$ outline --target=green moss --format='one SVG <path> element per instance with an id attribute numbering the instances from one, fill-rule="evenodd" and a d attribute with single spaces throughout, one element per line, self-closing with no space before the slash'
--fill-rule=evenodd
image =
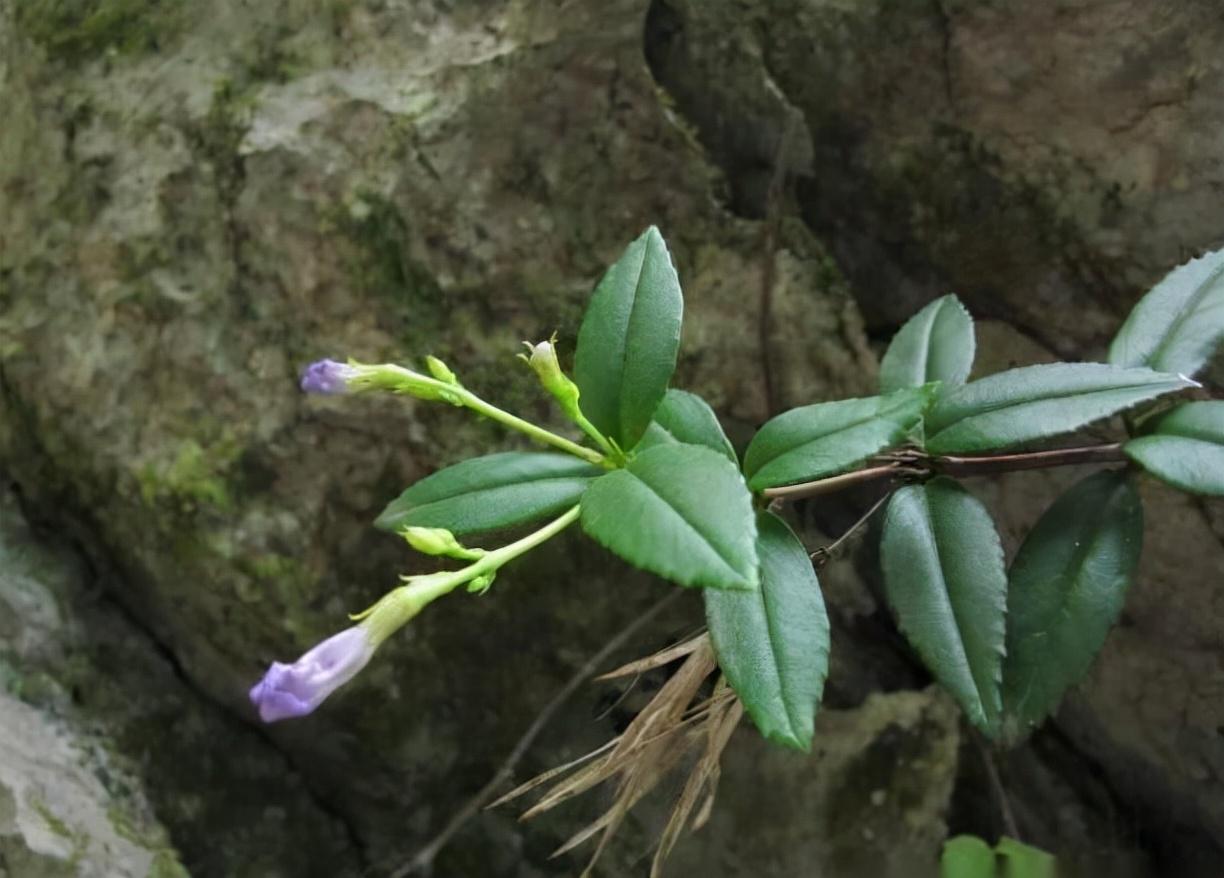
<path id="1" fill-rule="evenodd" d="M 40 800 L 36 800 L 32 802 L 33 808 L 42 818 L 49 828 L 53 833 L 71 841 L 75 841 L 76 836 L 67 825 L 58 817 Z"/>
<path id="2" fill-rule="evenodd" d="M 195 132 L 195 150 L 211 164 L 223 200 L 229 204 L 235 199 L 242 182 L 243 166 L 239 148 L 249 126 L 256 103 L 253 88 L 238 84 L 234 79 L 224 78 L 216 83 L 208 113 L 203 124 Z"/>
<path id="3" fill-rule="evenodd" d="M 167 846 L 163 830 L 159 827 L 149 829 L 140 825 L 126 809 L 113 804 L 107 811 L 107 817 L 117 836 L 155 854 L 145 878 L 188 878 L 189 874 L 180 862 L 177 851 Z"/>
<path id="4" fill-rule="evenodd" d="M 285 83 L 296 77 L 303 75 L 308 69 L 306 62 L 297 54 L 287 49 L 283 41 L 293 36 L 292 29 L 285 27 L 257 43 L 254 56 L 244 64 L 244 79 L 253 83 L 264 82 Z"/>
<path id="5" fill-rule="evenodd" d="M 147 874 L 147 878 L 190 878 L 190 874 L 179 860 L 176 852 L 164 848 L 156 853 Z"/>
<path id="6" fill-rule="evenodd" d="M 427 270 L 414 262 L 407 250 L 408 228 L 405 217 L 391 200 L 375 192 L 360 190 L 322 219 L 324 230 L 338 233 L 351 243 L 351 253 L 346 265 L 356 292 L 390 302 L 392 314 L 400 321 L 403 347 L 411 351 L 424 351 L 442 326 L 448 311 L 441 291 Z"/>
<path id="7" fill-rule="evenodd" d="M 18 26 L 53 57 L 68 63 L 78 63 L 109 51 L 125 54 L 137 54 L 158 50 L 162 43 L 181 28 L 187 4 L 184 0 L 17 0 L 16 17 Z"/>
<path id="8" fill-rule="evenodd" d="M 24 702 L 35 706 L 48 705 L 65 700 L 69 695 L 61 681 L 42 670 L 35 670 L 10 681 L 11 685 L 9 691 Z"/>
<path id="9" fill-rule="evenodd" d="M 6 661 L 0 659 L 0 691 L 3 691 L 11 695 L 18 696 L 22 685 L 22 677 L 18 669 Z"/>
<path id="10" fill-rule="evenodd" d="M 67 840 L 72 846 L 72 853 L 68 863 L 70 869 L 80 863 L 88 843 L 88 838 L 81 833 L 74 832 L 65 822 L 52 812 L 43 801 L 35 799 L 30 802 L 32 806 L 53 833 Z"/>
<path id="11" fill-rule="evenodd" d="M 412 280 L 404 247 L 407 236 L 406 223 L 394 204 L 388 199 L 370 192 L 359 192 L 345 206 L 339 207 L 332 217 L 339 231 L 350 239 L 361 252 L 361 258 L 354 260 L 350 265 L 360 290 L 396 299 L 408 292 Z"/>
<path id="12" fill-rule="evenodd" d="M 300 579 L 306 576 L 307 572 L 304 566 L 298 559 L 274 553 L 262 553 L 249 558 L 238 558 L 238 563 L 241 569 L 256 579 L 265 580 L 291 580 Z"/>
<path id="13" fill-rule="evenodd" d="M 367 192 L 358 194 L 340 216 L 341 228 L 363 251 L 364 258 L 353 266 L 361 288 L 366 291 L 394 298 L 410 291 L 413 280 L 404 246 L 407 236 L 406 223 L 394 204 L 386 198 Z"/>
<path id="14" fill-rule="evenodd" d="M 239 451 L 237 443 L 232 437 L 225 437 L 205 448 L 191 438 L 180 444 L 176 457 L 167 465 L 146 464 L 137 474 L 142 498 L 149 506 L 160 500 L 175 499 L 188 509 L 203 504 L 225 511 L 232 507 L 232 500 L 226 476 L 229 467 L 237 458 Z"/>
<path id="15" fill-rule="evenodd" d="M 118 836 L 141 847 L 147 847 L 148 844 L 143 833 L 135 826 L 126 812 L 117 806 L 112 805 L 107 811 L 107 818 Z"/>

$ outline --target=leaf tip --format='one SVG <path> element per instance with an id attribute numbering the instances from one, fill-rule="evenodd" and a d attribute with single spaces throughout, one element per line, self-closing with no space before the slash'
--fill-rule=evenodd
<path id="1" fill-rule="evenodd" d="M 697 583 L 701 586 L 718 590 L 745 593 L 754 592 L 760 590 L 760 582 L 759 575 L 755 572 L 751 575 L 737 572 L 736 578 L 727 577 L 716 582 L 711 581 Z"/>
<path id="2" fill-rule="evenodd" d="M 397 512 L 388 507 L 376 517 L 373 523 L 374 527 L 380 530 L 391 532 L 395 532 L 399 530 L 402 516 Z"/>
<path id="3" fill-rule="evenodd" d="M 639 242 L 647 248 L 658 247 L 667 252 L 667 246 L 661 231 L 657 225 L 652 223 L 640 234 L 635 243 Z"/>
<path id="4" fill-rule="evenodd" d="M 775 741 L 789 748 L 805 754 L 810 754 L 812 743 L 812 736 L 810 733 L 802 736 L 792 735 L 788 735 L 782 738 L 776 738 Z"/>

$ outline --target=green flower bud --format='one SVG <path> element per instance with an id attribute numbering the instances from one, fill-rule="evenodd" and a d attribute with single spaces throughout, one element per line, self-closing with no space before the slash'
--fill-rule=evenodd
<path id="1" fill-rule="evenodd" d="M 558 402 L 566 413 L 572 418 L 580 417 L 579 400 L 579 388 L 561 369 L 555 351 L 555 337 L 534 345 L 528 342 L 523 342 L 531 352 L 529 356 L 524 357 L 540 379 L 541 384 Z"/>
<path id="2" fill-rule="evenodd" d="M 356 391 L 380 390 L 409 395 L 427 401 L 442 401 L 461 406 L 462 400 L 457 396 L 455 387 L 438 379 L 429 377 L 393 364 L 367 365 L 349 362 L 351 372 L 348 382 L 349 388 Z"/>
<path id="3" fill-rule="evenodd" d="M 470 549 L 462 545 L 448 529 L 409 526 L 402 529 L 399 534 L 415 549 L 427 555 L 444 556 L 464 560 L 474 560 L 484 555 L 484 551 L 479 549 Z"/>
<path id="4" fill-rule="evenodd" d="M 457 377 L 444 362 L 431 355 L 426 357 L 425 361 L 429 372 L 436 379 L 445 383 L 453 385 L 460 385 Z"/>
<path id="5" fill-rule="evenodd" d="M 483 595 L 489 590 L 496 576 L 496 571 L 491 572 L 478 576 L 471 580 L 467 586 L 467 591 L 474 594 Z"/>

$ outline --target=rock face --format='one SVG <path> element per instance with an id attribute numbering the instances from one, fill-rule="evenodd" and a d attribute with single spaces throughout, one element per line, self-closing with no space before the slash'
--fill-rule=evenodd
<path id="1" fill-rule="evenodd" d="M 1217 4 L 1199 0 L 1173 6 L 1137 0 L 1083 0 L 1054 4 L 952 0 L 905 4 L 876 0 L 739 4 L 662 0 L 653 4 L 647 47 L 656 72 L 732 180 L 746 181 L 737 200 L 748 210 L 760 210 L 760 187 L 751 187 L 754 169 L 769 168 L 786 124 L 800 122 L 793 138 L 810 145 L 793 165 L 799 212 L 835 254 L 873 328 L 897 326 L 920 304 L 953 288 L 978 315 L 1002 317 L 1067 357 L 1099 354 L 1131 302 L 1172 267 L 1206 247 L 1224 244 L 1218 190 L 1224 175 L 1224 161 L 1212 144 L 1224 119 L 1224 92 L 1212 86 L 1224 65 L 1215 48 L 1224 34 Z"/>
<path id="2" fill-rule="evenodd" d="M 0 694 L 0 732 L 4 734 L 5 748 L 0 757 L 0 868 L 12 878 L 43 878 L 47 876 L 81 876 L 85 878 L 143 878 L 150 873 L 155 854 L 120 834 L 113 823 L 111 798 L 98 779 L 78 766 L 80 755 L 66 738 L 34 710 L 9 696 Z M 167 854 L 170 863 L 175 862 L 172 853 Z"/>
<path id="3" fill-rule="evenodd" d="M 155 812 L 198 874 L 242 874 L 234 864 L 266 844 L 252 874 L 391 872 L 482 784 L 537 711 L 597 645 L 652 603 L 661 588 L 576 539 L 562 540 L 503 574 L 487 598 L 447 600 L 386 646 L 362 678 L 311 720 L 253 732 L 244 693 L 269 659 L 294 657 L 419 564 L 367 523 L 402 486 L 465 454 L 512 445 L 490 426 L 412 400 L 305 400 L 294 390 L 297 368 L 320 355 L 403 360 L 438 354 L 478 393 L 538 419 L 550 416 L 527 371 L 510 365 L 518 343 L 558 330 L 571 345 L 588 291 L 601 270 L 649 222 L 659 223 L 676 257 L 688 304 L 678 384 L 704 393 L 739 440 L 780 407 L 873 391 L 875 359 L 867 333 L 893 328 L 915 305 L 953 285 L 978 313 L 999 318 L 1063 355 L 1094 356 L 1142 286 L 1219 234 L 1221 163 L 1211 138 L 1224 116 L 1217 52 L 1224 26 L 1210 3 L 1077 2 L 1039 10 L 1017 2 L 856 3 L 592 2 L 555 7 L 547 2 L 169 3 L 162 0 L 88 0 L 75 16 L 34 0 L 0 0 L 0 193 L 0 459 L 41 519 L 83 546 L 113 607 L 172 660 L 130 675 L 107 670 L 114 698 L 172 676 L 206 773 L 172 783 L 157 766 L 143 773 Z M 1218 687 L 1221 643 L 1212 594 L 1224 553 L 1195 505 L 1154 495 L 1160 529 L 1122 635 L 1115 635 L 1091 682 L 1060 716 L 1060 728 L 1129 800 L 1173 816 L 1139 831 L 1154 851 L 1174 837 L 1209 858 L 1224 844 L 1219 707 L 1197 694 Z M 832 688 L 847 713 L 830 720 L 840 756 L 814 757 L 810 784 L 794 779 L 799 799 L 870 783 L 891 803 L 902 787 L 868 757 L 888 728 L 868 691 L 921 683 L 861 580 L 843 570 Z M 860 849 L 838 834 L 844 862 L 886 869 L 871 853 L 893 848 L 933 860 L 956 768 L 954 731 L 934 696 L 897 695 L 898 735 L 941 755 L 908 819 L 873 821 Z M 522 832 L 507 812 L 476 820 L 438 860 L 441 875 L 539 876 L 569 817 Z M 728 769 L 719 840 L 676 854 L 713 875 L 795 875 L 797 860 L 734 853 L 768 827 L 787 845 L 811 827 L 786 827 L 751 804 L 752 772 Z M 589 699 L 563 712 L 526 768 L 545 768 L 614 733 L 615 716 L 591 723 Z M 1129 845 L 1100 815 L 1119 804 L 1072 779 L 1064 791 L 1083 832 L 1041 829 L 1049 845 Z M 181 753 L 152 714 L 98 707 L 128 753 Z M 694 601 L 656 622 L 635 653 L 688 631 L 700 615 Z M 1002 501 L 1017 521 L 1032 521 L 1048 493 Z M 253 811 L 231 808 L 236 788 L 259 787 Z M 224 852 L 206 842 L 220 826 L 238 839 Z M 814 526 L 831 528 L 841 513 L 813 510 Z M 1192 552 L 1161 538 L 1193 532 Z"/>
<path id="4" fill-rule="evenodd" d="M 947 832 L 942 815 L 946 813 L 955 775 L 959 739 L 957 710 L 944 693 L 931 690 L 872 695 L 859 707 L 850 711 L 828 710 L 820 714 L 812 757 L 806 764 L 774 749 L 754 734 L 736 742 L 724 765 L 726 792 L 699 844 L 689 845 L 670 865 L 675 875 L 723 874 L 748 876 L 764 870 L 777 875 L 912 875 L 916 865 L 933 862 Z M 745 821 L 750 819 L 760 827 L 751 833 L 744 832 Z M 800 827 L 791 820 L 794 813 L 805 815 Z"/>
<path id="5" fill-rule="evenodd" d="M 316 867 L 336 875 L 356 873 L 354 851 L 341 823 L 321 809 L 287 760 L 255 732 L 218 711 L 183 679 L 171 656 L 108 596 L 120 586 L 107 573 L 91 570 L 64 538 L 39 537 L 28 524 L 13 493 L 6 488 L 0 495 L 0 683 L 0 741 L 0 862 L 14 878 L 40 878 L 45 875 L 173 878 L 187 873 L 244 876 L 301 875 Z M 180 833 L 187 825 L 208 827 L 205 832 Z M 171 840 L 162 824 L 176 830 Z"/>

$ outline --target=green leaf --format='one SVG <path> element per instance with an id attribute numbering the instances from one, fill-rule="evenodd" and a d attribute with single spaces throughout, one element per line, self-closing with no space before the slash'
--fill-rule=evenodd
<path id="1" fill-rule="evenodd" d="M 1172 271 L 1138 302 L 1112 343 L 1109 353 L 1109 362 L 1122 366 L 1145 366 L 1165 372 L 1192 375 L 1203 366 L 1224 334 L 1224 249 L 1190 261 Z"/>
<path id="2" fill-rule="evenodd" d="M 1188 379 L 1143 368 L 1126 369 L 1106 364 L 1084 363 L 1060 363 L 1025 367 L 1002 372 L 953 389 L 941 395 L 926 417 L 926 451 L 936 454 L 993 450 L 1073 431 L 1093 421 L 1101 419 L 1148 399 L 1194 386 Z"/>
<path id="3" fill-rule="evenodd" d="M 576 504 L 586 488 L 603 470 L 568 455 L 542 452 L 507 452 L 469 459 L 434 473 L 407 489 L 380 514 L 374 525 L 384 530 L 397 531 L 406 526 L 446 528 L 457 536 L 519 525 L 558 513 Z"/>
<path id="4" fill-rule="evenodd" d="M 758 513 L 756 549 L 760 564 L 760 588 L 754 591 L 707 590 L 704 594 L 708 627 L 721 669 L 763 735 L 770 740 L 805 751 L 810 748 L 816 714 L 828 669 L 829 625 L 817 577 L 807 551 L 785 522 L 767 510 Z"/>
<path id="5" fill-rule="evenodd" d="M 630 563 L 682 585 L 735 589 L 755 589 L 758 583 L 755 522 L 750 495 L 737 468 L 721 454 L 694 444 L 657 445 L 635 456 L 625 468 L 605 474 L 591 484 L 582 500 L 581 522 L 585 531 L 594 539 Z"/>
<path id="6" fill-rule="evenodd" d="M 950 478 L 939 477 L 923 485 L 904 487 L 891 498 L 883 528 L 881 559 L 888 599 L 897 614 L 899 625 L 934 676 L 953 694 L 971 721 L 989 735 L 994 735 L 1000 709 L 1000 679 L 1004 644 L 1007 583 L 1002 547 L 988 512 L 972 495 Z"/>
<path id="7" fill-rule="evenodd" d="M 1003 878 L 1056 878 L 1056 860 L 1051 854 L 1008 837 L 1002 837 L 996 847 L 997 854 L 1003 861 Z"/>
<path id="8" fill-rule="evenodd" d="M 752 491 L 805 481 L 849 470 L 875 453 L 903 442 L 918 424 L 934 393 L 935 384 L 922 387 L 905 389 L 885 396 L 820 403 L 793 409 L 768 421 L 752 440 L 745 454 L 744 469 Z"/>
<path id="9" fill-rule="evenodd" d="M 639 451 L 656 445 L 681 443 L 706 446 L 726 457 L 734 463 L 739 463 L 734 450 L 723 431 L 715 414 L 708 404 L 699 396 L 682 390 L 669 389 L 656 411 L 651 422 L 637 447 Z"/>
<path id="10" fill-rule="evenodd" d="M 961 835 L 945 840 L 940 865 L 940 878 L 996 878 L 996 853 L 983 839 L 968 835 Z"/>
<path id="11" fill-rule="evenodd" d="M 678 278 L 660 231 L 652 226 L 628 247 L 622 257 L 610 267 L 596 288 L 581 325 L 575 357 L 575 379 L 581 392 L 580 403 L 583 413 L 603 433 L 627 450 L 637 444 L 663 397 L 674 369 L 679 344 L 683 304 Z"/>
<path id="12" fill-rule="evenodd" d="M 970 373 L 975 353 L 975 338 L 972 319 L 956 295 L 946 295 L 930 303 L 916 314 L 897 332 L 883 358 L 880 369 L 880 392 L 885 393 L 938 381 L 947 387 L 964 383 Z"/>
<path id="13" fill-rule="evenodd" d="M 1067 688 L 1084 677 L 1122 609 L 1125 595 L 1139 558 L 1143 533 L 1142 503 L 1133 484 L 1123 471 L 1102 471 L 1082 480 L 1065 493 L 1045 512 L 1024 541 L 1011 567 L 1008 602 L 1007 658 L 1004 665 L 1004 706 L 1008 716 L 1009 736 L 1018 736 L 1053 710 Z"/>
<path id="14" fill-rule="evenodd" d="M 1201 401 L 1180 405 L 1161 417 L 1147 428 L 1153 432 L 1125 443 L 1123 450 L 1133 460 L 1154 476 L 1180 489 L 1193 493 L 1215 496 L 1224 495 L 1224 401 Z"/>

